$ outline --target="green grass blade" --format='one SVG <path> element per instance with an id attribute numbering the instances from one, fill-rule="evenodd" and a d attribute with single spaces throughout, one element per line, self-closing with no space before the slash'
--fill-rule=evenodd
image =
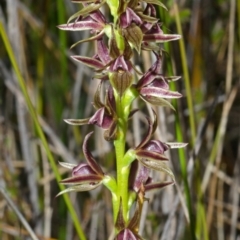
<path id="1" fill-rule="evenodd" d="M 48 158 L 52 169 L 58 183 L 60 189 L 63 190 L 65 189 L 63 185 L 59 183 L 61 179 L 61 177 L 54 159 L 49 147 L 47 141 L 43 132 L 40 125 L 37 114 L 31 101 L 25 85 L 24 80 L 21 74 L 19 69 L 12 49 L 6 33 L 2 23 L 0 21 L 0 34 L 2 38 L 13 68 L 17 77 L 18 82 L 24 96 L 27 107 L 34 122 L 35 126 L 37 132 L 39 137 L 41 140 L 46 152 Z M 63 196 L 66 204 L 70 213 L 79 237 L 81 240 L 85 240 L 86 238 L 84 234 L 81 226 L 78 220 L 78 218 L 71 202 L 69 196 L 65 194 Z"/>

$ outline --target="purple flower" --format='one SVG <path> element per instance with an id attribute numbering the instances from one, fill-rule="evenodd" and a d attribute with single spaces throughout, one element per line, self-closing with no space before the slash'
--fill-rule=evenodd
<path id="1" fill-rule="evenodd" d="M 116 127 L 117 116 L 115 111 L 116 111 L 115 99 L 114 99 L 112 87 L 110 85 L 107 91 L 105 100 L 105 104 L 102 103 L 100 99 L 101 83 L 100 83 L 97 90 L 95 94 L 93 106 L 97 109 L 93 116 L 89 118 L 83 119 L 66 119 L 65 122 L 72 125 L 76 125 L 93 124 L 105 130 L 104 136 L 107 141 L 115 139 Z"/>
<path id="2" fill-rule="evenodd" d="M 149 128 L 147 133 L 145 137 L 141 142 L 135 149 L 135 152 L 137 160 L 144 166 L 148 168 L 163 172 L 170 176 L 173 180 L 174 179 L 174 175 L 171 170 L 165 163 L 168 159 L 164 154 L 165 151 L 171 148 L 179 148 L 184 147 L 188 144 L 182 143 L 164 143 L 158 140 L 150 140 L 157 126 L 157 120 L 156 113 L 153 111 L 155 117 L 153 123 L 148 117 L 147 119 Z M 141 182 L 147 181 L 147 179 L 146 178 L 145 180 Z"/>
<path id="3" fill-rule="evenodd" d="M 142 197 L 141 192 L 138 196 L 136 207 L 135 211 L 131 219 L 126 223 L 123 217 L 122 208 L 122 202 L 120 199 L 120 204 L 119 211 L 117 217 L 115 226 L 116 228 L 119 232 L 116 237 L 115 240 L 143 240 L 143 239 L 138 233 L 139 224 L 141 215 L 142 207 L 144 199 Z"/>
<path id="4" fill-rule="evenodd" d="M 166 77 L 161 74 L 161 67 L 162 61 L 161 56 L 154 52 L 155 55 L 157 59 L 155 63 L 151 66 L 145 74 L 141 77 L 136 85 L 136 87 L 139 93 L 141 98 L 145 101 L 150 103 L 153 105 L 162 106 L 166 106 L 170 107 L 174 109 L 172 105 L 166 100 L 163 98 L 171 99 L 175 98 L 179 98 L 182 96 L 180 93 L 169 90 L 169 86 L 168 82 L 171 81 L 175 81 L 179 79 L 181 77 Z"/>
<path id="5" fill-rule="evenodd" d="M 153 182 L 151 177 L 149 176 L 150 170 L 150 169 L 144 166 L 140 165 L 138 161 L 135 160 L 132 164 L 131 166 L 130 179 L 129 185 L 130 189 L 131 189 L 137 193 L 142 189 L 144 192 L 144 193 L 151 190 L 156 190 L 161 189 L 165 187 L 174 183 L 174 181 L 154 182 Z"/>
<path id="6" fill-rule="evenodd" d="M 83 152 L 85 157 L 87 161 L 87 163 L 81 163 L 77 165 L 75 164 L 60 162 L 60 165 L 69 169 L 71 169 L 72 173 L 72 176 L 61 181 L 61 183 L 65 184 L 66 185 L 70 185 L 70 187 L 60 192 L 57 196 L 58 196 L 67 192 L 75 191 L 79 192 L 84 191 L 88 191 L 96 188 L 101 184 L 104 177 L 104 174 L 100 166 L 99 166 L 89 150 L 87 144 L 88 140 L 92 134 L 94 132 L 92 132 L 85 136 L 83 147 Z"/>

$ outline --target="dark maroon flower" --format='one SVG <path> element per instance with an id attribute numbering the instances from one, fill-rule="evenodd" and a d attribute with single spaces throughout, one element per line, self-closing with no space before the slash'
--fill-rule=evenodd
<path id="1" fill-rule="evenodd" d="M 88 191 L 96 188 L 101 184 L 103 179 L 104 179 L 104 174 L 100 166 L 99 166 L 89 150 L 87 144 L 88 140 L 92 134 L 94 132 L 92 132 L 85 136 L 83 147 L 83 152 L 85 157 L 87 161 L 87 163 L 81 163 L 77 165 L 75 164 L 60 162 L 60 166 L 61 165 L 72 170 L 72 176 L 61 181 L 61 183 L 65 184 L 66 185 L 70 185 L 70 187 L 60 192 L 57 196 L 58 196 L 67 192 L 75 191 L 79 192 L 84 191 Z"/>
<path id="2" fill-rule="evenodd" d="M 137 193 L 138 193 L 141 188 L 142 187 L 143 187 L 143 191 L 146 192 L 152 190 L 158 190 L 163 188 L 174 183 L 174 181 L 154 182 L 153 182 L 151 177 L 149 177 L 150 169 L 144 166 L 140 165 L 138 161 L 135 160 L 132 164 L 131 166 L 130 179 L 129 185 L 130 189 L 131 189 Z"/>
<path id="3" fill-rule="evenodd" d="M 113 91 L 111 86 L 110 85 L 106 93 L 105 104 L 102 103 L 100 99 L 101 83 L 100 83 L 97 90 L 95 94 L 93 106 L 97 109 L 93 116 L 89 118 L 83 119 L 66 119 L 65 122 L 72 125 L 76 125 L 93 124 L 98 126 L 105 130 L 104 136 L 106 140 L 112 140 L 115 138 L 116 126 L 117 116 L 115 110 L 116 110 L 115 101 L 113 94 Z"/>
<path id="4" fill-rule="evenodd" d="M 162 43 L 170 41 L 179 40 L 181 37 L 181 35 L 177 34 L 164 34 L 161 28 L 159 23 L 157 23 L 153 25 L 148 31 L 144 33 L 143 40 L 145 42 L 149 42 Z"/>
<path id="5" fill-rule="evenodd" d="M 155 55 L 157 59 L 156 61 L 149 69 L 139 80 L 136 86 L 141 98 L 145 101 L 150 103 L 153 105 L 162 106 L 166 106 L 170 107 L 174 109 L 173 107 L 166 99 L 180 98 L 182 96 L 180 93 L 169 90 L 169 86 L 168 82 L 171 81 L 177 80 L 181 77 L 166 77 L 161 74 L 161 69 L 162 61 L 161 56 L 154 52 Z"/>
<path id="6" fill-rule="evenodd" d="M 157 126 L 157 118 L 155 113 L 153 110 L 155 118 L 153 122 L 148 118 L 147 119 L 149 128 L 147 133 L 145 137 L 141 142 L 135 149 L 135 152 L 137 160 L 144 166 L 148 168 L 163 172 L 170 176 L 173 180 L 174 179 L 174 175 L 171 170 L 165 163 L 168 159 L 164 154 L 165 151 L 171 148 L 179 148 L 184 147 L 188 144 L 182 143 L 164 143 L 158 140 L 150 140 Z"/>
<path id="7" fill-rule="evenodd" d="M 86 14 L 86 8 L 84 8 L 80 11 L 79 12 L 75 14 L 69 19 L 67 24 L 63 24 L 58 26 L 59 29 L 69 31 L 76 31 L 91 30 L 91 33 L 94 34 L 92 37 L 81 40 L 71 46 L 71 48 L 75 46 L 80 43 L 96 40 L 100 38 L 104 35 L 104 29 L 106 25 L 106 20 L 104 16 L 98 8 L 102 5 L 97 5 L 96 3 L 96 6 L 88 6 L 87 11 L 90 11 L 90 14 Z M 74 22 L 70 23 L 69 23 L 73 18 L 77 18 Z"/>
<path id="8" fill-rule="evenodd" d="M 117 217 L 115 226 L 116 228 L 119 232 L 115 238 L 115 240 L 143 240 L 143 239 L 138 233 L 139 224 L 141 215 L 142 205 L 144 200 L 140 197 L 142 195 L 140 194 L 139 193 L 137 200 L 136 208 L 134 214 L 128 223 L 126 223 L 123 217 L 122 210 L 122 202 L 120 199 L 120 204 L 119 211 Z"/>

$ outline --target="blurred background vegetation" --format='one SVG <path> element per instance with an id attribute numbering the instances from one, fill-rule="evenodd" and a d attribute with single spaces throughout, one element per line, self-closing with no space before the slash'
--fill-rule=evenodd
<path id="1" fill-rule="evenodd" d="M 82 7 L 78 4 L 74 4 L 69 0 L 43 0 L 39 1 L 25 0 L 0 0 L 0 24 L 1 29 L 0 46 L 0 211 L 0 240 L 19 239 L 33 239 L 12 207 L 11 203 L 18 209 L 39 239 L 77 239 L 104 240 L 111 236 L 113 228 L 110 193 L 105 189 L 98 189 L 89 193 L 67 194 L 69 196 L 54 198 L 60 190 L 58 183 L 61 177 L 65 177 L 69 174 L 58 165 L 58 161 L 77 163 L 84 161 L 81 145 L 85 134 L 94 129 L 91 150 L 101 164 L 113 174 L 115 169 L 112 144 L 104 141 L 100 130 L 91 126 L 73 127 L 64 123 L 64 118 L 85 118 L 91 116 L 94 110 L 91 104 L 98 82 L 92 79 L 94 73 L 87 67 L 72 61 L 70 55 L 94 55 L 94 46 L 85 42 L 70 50 L 72 44 L 88 36 L 90 32 L 65 32 L 58 30 L 57 25 L 65 23 L 70 16 Z M 163 71 L 166 75 L 180 75 L 183 79 L 170 86 L 183 94 L 183 98 L 174 103 L 177 112 L 163 108 L 156 109 L 160 117 L 159 126 L 155 137 L 163 141 L 181 141 L 190 143 L 183 151 L 169 151 L 170 164 L 176 176 L 176 185 L 148 195 L 149 200 L 144 207 L 140 230 L 148 240 L 167 239 L 195 239 L 208 239 L 231 240 L 240 239 L 240 96 L 239 92 L 240 70 L 240 0 L 210 0 L 178 1 L 169 0 L 164 2 L 169 10 L 156 9 L 165 33 L 182 33 L 182 40 L 162 46 L 166 50 Z M 149 114 L 149 108 L 143 108 L 142 101 L 135 101 L 134 106 L 142 109 L 142 113 L 137 113 L 130 126 L 127 142 L 129 147 L 137 144 L 146 131 L 143 113 Z M 144 51 L 140 58 L 136 57 L 135 64 L 146 71 L 155 58 Z M 105 6 L 104 13 L 107 17 L 110 13 Z M 75 214 L 78 218 L 78 222 L 72 220 Z M 164 176 L 152 175 L 163 180 Z"/>

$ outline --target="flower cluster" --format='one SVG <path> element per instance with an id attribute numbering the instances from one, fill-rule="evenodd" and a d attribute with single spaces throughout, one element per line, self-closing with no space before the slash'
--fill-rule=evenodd
<path id="1" fill-rule="evenodd" d="M 105 140 L 114 142 L 116 157 L 116 178 L 105 174 L 92 155 L 88 148 L 88 142 L 92 132 L 85 137 L 83 145 L 83 152 L 87 162 L 76 165 L 65 163 L 59 164 L 72 170 L 72 177 L 62 180 L 62 183 L 71 186 L 58 194 L 73 191 L 86 191 L 91 190 L 103 184 L 111 191 L 117 240 L 131 240 L 142 239 L 138 232 L 138 228 L 145 192 L 161 188 L 174 183 L 174 175 L 166 163 L 168 159 L 163 153 L 171 148 L 178 148 L 187 145 L 180 143 L 166 143 L 151 139 L 157 126 L 157 116 L 154 111 L 154 121 L 147 117 L 148 129 L 146 135 L 138 146 L 133 146 L 125 152 L 126 133 L 128 129 L 128 121 L 138 109 L 131 110 L 131 104 L 138 97 L 154 106 L 162 106 L 174 108 L 167 99 L 180 98 L 182 94 L 169 90 L 169 82 L 179 80 L 178 76 L 167 77 L 162 74 L 162 48 L 157 44 L 179 39 L 181 35 L 173 34 L 166 34 L 162 31 L 160 22 L 156 17 L 156 11 L 154 5 L 165 7 L 159 0 L 131 0 L 127 1 L 121 0 L 74 0 L 74 2 L 83 4 L 83 8 L 69 19 L 68 23 L 59 26 L 61 30 L 76 31 L 90 30 L 91 36 L 78 42 L 74 45 L 93 40 L 96 44 L 96 52 L 92 57 L 84 56 L 72 56 L 73 59 L 94 69 L 95 73 L 94 78 L 100 82 L 94 97 L 93 105 L 96 110 L 91 117 L 84 119 L 65 119 L 67 123 L 74 125 L 93 124 L 103 129 Z M 142 51 L 151 51 L 156 59 L 152 66 L 143 74 L 133 65 L 134 50 L 140 55 Z M 171 180 L 163 182 L 153 182 L 150 176 L 150 169 L 162 172 L 170 176 Z M 108 22 L 100 9 L 104 4 L 108 5 L 114 22 Z M 134 215 L 131 217 L 129 212 L 133 202 L 137 203 Z M 101 88 L 106 87 L 104 101 L 100 98 Z"/>

